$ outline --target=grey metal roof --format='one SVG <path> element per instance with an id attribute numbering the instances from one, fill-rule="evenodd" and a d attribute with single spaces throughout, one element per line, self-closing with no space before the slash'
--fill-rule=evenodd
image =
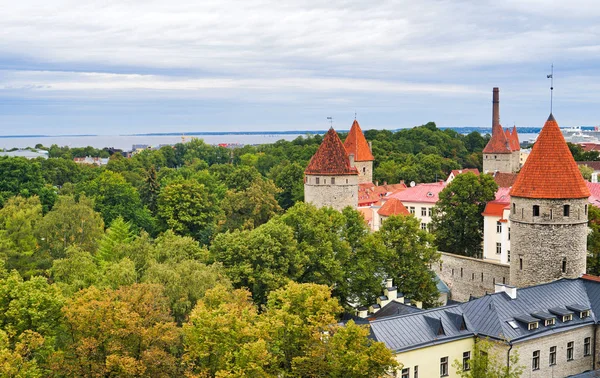
<path id="1" fill-rule="evenodd" d="M 377 341 L 382 341 L 392 350 L 401 351 L 444 342 L 457 338 L 468 337 L 476 334 L 509 341 L 516 341 L 544 336 L 548 334 L 591 324 L 597 320 L 596 310 L 600 310 L 600 282 L 593 282 L 581 279 L 562 279 L 553 282 L 517 290 L 517 297 L 513 300 L 504 292 L 491 294 L 454 306 L 447 306 L 406 315 L 384 317 L 371 322 L 372 335 Z M 562 315 L 553 325 L 545 326 L 542 322 L 536 330 L 528 330 L 527 322 L 536 322 L 540 319 L 553 318 L 550 312 L 572 312 L 566 308 L 574 304 L 583 308 L 588 307 L 592 309 L 591 317 L 580 319 L 578 313 L 573 316 L 571 321 L 562 322 Z M 443 334 L 438 334 L 438 323 L 443 330 Z M 512 322 L 518 326 L 514 329 L 508 322 Z M 526 322 L 513 322 L 519 318 Z"/>
<path id="2" fill-rule="evenodd" d="M 415 313 L 423 311 L 416 307 L 403 304 L 396 301 L 392 301 L 385 305 L 382 309 L 375 313 L 370 316 L 369 319 L 379 319 L 384 317 L 410 314 Z"/>
<path id="3" fill-rule="evenodd" d="M 557 317 L 547 312 L 543 311 L 539 311 L 537 312 L 531 313 L 532 316 L 539 319 L 544 320 L 549 320 L 554 319 Z"/>
<path id="4" fill-rule="evenodd" d="M 554 314 L 557 315 L 561 316 L 572 315 L 574 314 L 574 312 L 566 308 L 554 307 L 555 308 L 550 308 L 549 311 Z"/>
<path id="5" fill-rule="evenodd" d="M 600 378 L 600 370 L 595 370 L 597 371 L 589 371 L 582 373 L 574 375 L 569 376 L 566 378 Z"/>
<path id="6" fill-rule="evenodd" d="M 582 312 L 590 310 L 590 306 L 585 306 L 578 304 L 573 304 L 565 306 L 567 309 L 578 312 Z"/>

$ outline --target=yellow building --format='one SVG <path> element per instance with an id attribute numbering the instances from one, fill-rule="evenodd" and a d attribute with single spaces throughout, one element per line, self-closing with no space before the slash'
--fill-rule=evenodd
<path id="1" fill-rule="evenodd" d="M 463 338 L 445 341 L 441 341 L 441 343 L 406 351 L 396 354 L 396 359 L 402 366 L 395 375 L 402 378 L 425 377 L 436 377 L 440 376 L 455 377 L 460 377 L 456 373 L 456 368 L 453 367 L 454 361 L 459 361 L 459 363 L 468 363 L 473 349 L 474 340 L 474 336 L 470 335 Z"/>

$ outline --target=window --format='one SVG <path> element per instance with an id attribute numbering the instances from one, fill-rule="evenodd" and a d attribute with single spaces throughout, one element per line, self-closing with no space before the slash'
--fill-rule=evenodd
<path id="1" fill-rule="evenodd" d="M 511 232 L 511 230 L 509 226 L 508 228 L 508 233 L 507 234 L 508 240 L 510 240 Z"/>
<path id="2" fill-rule="evenodd" d="M 511 261 L 510 256 L 511 258 L 510 251 L 511 250 L 507 250 L 507 262 L 510 262 Z"/>
<path id="3" fill-rule="evenodd" d="M 590 316 L 590 312 L 591 311 L 587 310 L 580 313 L 580 318 L 586 318 Z"/>
<path id="4" fill-rule="evenodd" d="M 562 264 L 561 268 L 562 272 L 562 273 L 566 273 L 567 267 L 567 261 L 566 256 L 564 259 L 563 257 Z"/>
<path id="5" fill-rule="evenodd" d="M 413 206 L 412 205 L 409 209 L 411 214 L 415 214 L 415 207 Z"/>
<path id="6" fill-rule="evenodd" d="M 403 370 L 402 368 L 401 374 L 401 378 L 410 378 L 410 368 L 404 368 Z"/>
<path id="7" fill-rule="evenodd" d="M 320 183 L 320 178 L 318 177 L 314 179 L 316 180 L 315 181 L 317 185 Z"/>
<path id="8" fill-rule="evenodd" d="M 442 271 L 443 264 L 440 260 L 439 266 L 439 270 Z"/>
<path id="9" fill-rule="evenodd" d="M 565 315 L 562 317 L 562 321 L 564 322 L 567 322 L 572 320 L 572 314 L 567 314 L 569 315 Z"/>
<path id="10" fill-rule="evenodd" d="M 520 270 L 523 270 L 523 261 L 522 257 L 519 257 L 519 264 Z"/>
<path id="11" fill-rule="evenodd" d="M 440 360 L 440 375 L 441 377 L 448 376 L 448 357 L 442 357 Z"/>
<path id="12" fill-rule="evenodd" d="M 335 179 L 333 176 L 331 179 L 331 184 L 334 185 L 335 183 Z"/>
<path id="13" fill-rule="evenodd" d="M 588 211 L 588 205 L 585 205 L 584 210 L 584 214 L 587 215 Z"/>
<path id="14" fill-rule="evenodd" d="M 361 173 L 366 174 L 366 167 L 363 167 L 362 170 L 363 172 Z"/>
<path id="15" fill-rule="evenodd" d="M 496 229 L 497 233 L 501 233 L 502 231 L 502 223 L 498 221 L 496 225 Z"/>
<path id="16" fill-rule="evenodd" d="M 539 205 L 534 205 L 533 208 L 533 216 L 535 217 L 540 215 L 540 210 Z"/>
<path id="17" fill-rule="evenodd" d="M 540 351 L 538 350 L 533 352 L 532 365 L 532 370 L 539 370 L 540 366 L 539 367 L 540 357 Z"/>
<path id="18" fill-rule="evenodd" d="M 347 183 L 348 185 L 349 181 L 348 179 L 344 180 L 346 181 L 346 185 Z"/>
<path id="19" fill-rule="evenodd" d="M 472 273 L 472 279 L 474 282 L 475 277 L 475 273 Z"/>
<path id="20" fill-rule="evenodd" d="M 469 371 L 470 369 L 470 356 L 471 352 L 469 351 L 465 352 L 463 352 L 463 362 L 462 360 L 463 371 Z"/>
<path id="21" fill-rule="evenodd" d="M 501 254 L 501 251 L 502 247 L 501 243 L 496 243 L 496 254 Z"/>
<path id="22" fill-rule="evenodd" d="M 585 339 L 584 337 L 584 356 L 589 356 L 591 353 L 590 343 L 591 341 L 590 337 L 586 337 Z"/>
<path id="23" fill-rule="evenodd" d="M 452 268 L 451 271 L 451 276 L 455 275 L 454 274 L 454 268 Z"/>
<path id="24" fill-rule="evenodd" d="M 427 230 L 427 224 L 425 223 L 421 223 L 421 230 Z"/>
<path id="25" fill-rule="evenodd" d="M 423 207 L 421 207 L 421 216 L 426 216 L 427 214 L 427 208 Z"/>
<path id="26" fill-rule="evenodd" d="M 538 328 L 539 327 L 539 323 L 537 322 L 531 322 L 533 323 L 528 323 L 528 330 L 534 330 Z"/>
<path id="27" fill-rule="evenodd" d="M 513 203 L 512 209 L 513 211 L 511 212 L 516 213 L 516 204 Z"/>
<path id="28" fill-rule="evenodd" d="M 564 205 L 563 208 L 563 216 L 565 217 L 569 217 L 570 215 L 570 205 Z"/>
<path id="29" fill-rule="evenodd" d="M 550 209 L 550 218 L 552 221 L 553 217 L 553 209 Z"/>
<path id="30" fill-rule="evenodd" d="M 573 356 L 574 342 L 568 342 L 567 345 L 567 361 L 569 361 L 573 360 L 574 357 Z"/>
<path id="31" fill-rule="evenodd" d="M 432 215 L 432 208 L 428 208 L 428 216 L 431 217 Z"/>
<path id="32" fill-rule="evenodd" d="M 555 325 L 555 318 L 550 318 L 552 319 L 546 319 L 544 325 L 546 326 L 550 326 Z"/>
<path id="33" fill-rule="evenodd" d="M 552 346 L 551 348 L 550 346 L 549 361 L 549 365 L 551 366 L 556 365 L 556 346 Z"/>
<path id="34" fill-rule="evenodd" d="M 460 277 L 463 278 L 463 269 L 461 266 L 460 271 Z"/>
<path id="35" fill-rule="evenodd" d="M 418 366 L 414 366 L 414 378 L 418 378 Z"/>

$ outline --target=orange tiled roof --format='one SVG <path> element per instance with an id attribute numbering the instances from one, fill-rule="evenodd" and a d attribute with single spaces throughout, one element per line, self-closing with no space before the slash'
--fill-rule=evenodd
<path id="1" fill-rule="evenodd" d="M 352 167 L 343 144 L 338 135 L 333 128 L 330 128 L 318 149 L 311 159 L 304 173 L 314 175 L 314 174 L 323 175 L 357 175 L 358 173 L 355 167 Z"/>
<path id="2" fill-rule="evenodd" d="M 582 277 L 582 279 L 598 282 L 600 282 L 600 277 L 598 276 L 587 274 L 583 274 Z"/>
<path id="3" fill-rule="evenodd" d="M 493 176 L 494 180 L 499 187 L 502 188 L 508 188 L 513 186 L 518 176 L 518 173 L 493 172 Z"/>
<path id="4" fill-rule="evenodd" d="M 394 215 L 409 215 L 410 213 L 407 208 L 403 205 L 401 201 L 396 198 L 391 198 L 386 201 L 384 205 L 378 210 L 378 215 L 387 217 Z"/>
<path id="5" fill-rule="evenodd" d="M 365 183 L 359 184 L 358 193 L 358 206 L 365 206 L 377 203 L 389 193 L 395 192 L 406 189 L 406 185 L 404 183 L 394 184 L 387 184 L 376 186 L 372 183 Z"/>
<path id="6" fill-rule="evenodd" d="M 494 125 L 492 131 L 492 136 L 490 140 L 482 152 L 485 153 L 506 154 L 511 153 L 511 149 L 509 140 L 507 138 L 505 133 L 501 125 Z"/>
<path id="7" fill-rule="evenodd" d="M 374 159 L 368 143 L 357 121 L 355 119 L 347 137 L 344 143 L 344 145 L 348 154 L 354 154 L 354 161 L 373 161 Z"/>
<path id="8" fill-rule="evenodd" d="M 497 216 L 501 218 L 502 218 L 503 212 L 506 207 L 507 207 L 507 203 L 498 201 L 492 201 L 487 203 L 484 212 L 481 214 L 484 216 Z"/>
<path id="9" fill-rule="evenodd" d="M 512 151 L 520 151 L 520 143 L 516 126 L 513 126 L 513 129 L 511 135 L 511 143 L 510 141 Z"/>
<path id="10" fill-rule="evenodd" d="M 517 197 L 549 199 L 587 198 L 590 196 L 590 192 L 566 143 L 558 124 L 551 113 L 538 137 L 528 158 L 511 190 L 510 195 Z"/>

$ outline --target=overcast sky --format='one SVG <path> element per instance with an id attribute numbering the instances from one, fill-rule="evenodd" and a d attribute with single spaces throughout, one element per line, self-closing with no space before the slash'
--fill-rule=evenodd
<path id="1" fill-rule="evenodd" d="M 318 129 L 327 129 L 327 116 L 334 116 L 334 128 L 348 129 L 356 112 L 363 129 L 407 127 L 434 121 L 440 126 L 490 126 L 492 86 L 500 87 L 502 125 L 541 126 L 549 114 L 549 74 L 551 62 L 555 64 L 555 92 L 554 113 L 560 126 L 600 124 L 600 8 L 595 1 L 534 1 L 518 0 L 486 1 L 433 1 L 197 0 L 49 0 L 0 0 L 0 134 L 119 134 L 151 132 Z"/>

